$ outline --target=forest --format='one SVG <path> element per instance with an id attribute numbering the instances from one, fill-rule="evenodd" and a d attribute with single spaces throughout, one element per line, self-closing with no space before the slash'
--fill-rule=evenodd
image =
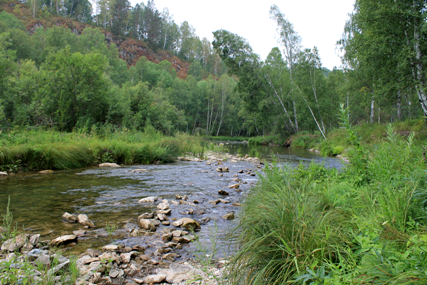
<path id="1" fill-rule="evenodd" d="M 122 0 L 98 1 L 92 5 L 88 0 L 70 1 L 34 1 L 3 3 L 0 18 L 0 128 L 43 126 L 62 131 L 111 125 L 120 128 L 140 130 L 148 123 L 168 136 L 178 132 L 203 135 L 250 136 L 279 135 L 284 138 L 300 131 L 309 131 L 325 137 L 329 130 L 338 127 L 337 112 L 342 102 L 351 110 L 352 123 L 395 122 L 425 116 L 427 111 L 425 73 L 426 53 L 425 11 L 423 2 L 377 3 L 373 1 L 356 1 L 354 9 L 337 44 L 342 53 L 343 67 L 331 71 L 323 67 L 316 47 L 306 48 L 301 47 L 301 37 L 277 6 L 271 6 L 270 17 L 276 25 L 281 45 L 273 48 L 265 61 L 253 52 L 248 42 L 237 34 L 224 30 L 214 32 L 215 40 L 211 44 L 206 38 L 200 39 L 189 22 L 175 23 L 168 10 L 158 11 L 153 0 L 130 7 L 129 2 Z M 152 61 L 142 56 L 132 66 L 126 62 L 116 44 L 105 39 L 110 33 L 119 39 L 131 38 L 145 43 L 155 52 L 166 52 L 189 64 L 186 74 L 179 76 L 170 60 Z M 31 31 L 26 30 L 36 19 L 52 23 L 64 18 L 84 24 L 85 28 L 79 33 L 65 25 L 40 25 Z"/>

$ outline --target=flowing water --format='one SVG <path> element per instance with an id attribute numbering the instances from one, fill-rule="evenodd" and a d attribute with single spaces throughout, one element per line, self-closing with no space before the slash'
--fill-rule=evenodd
<path id="1" fill-rule="evenodd" d="M 242 161 L 236 163 L 224 162 L 224 166 L 229 167 L 230 171 L 221 177 L 216 171 L 217 165 L 208 165 L 204 162 L 180 161 L 174 163 L 159 165 L 134 165 L 117 168 L 103 168 L 95 167 L 80 169 L 57 171 L 51 174 L 22 173 L 0 179 L 0 214 L 6 213 L 8 197 L 10 197 L 10 210 L 13 214 L 14 222 L 20 230 L 24 229 L 30 233 L 38 233 L 42 235 L 41 240 L 51 239 L 80 229 L 80 225 L 67 223 L 60 218 L 65 211 L 74 214 L 86 214 L 95 223 L 96 229 L 89 229 L 87 235 L 79 239 L 78 245 L 67 249 L 69 254 L 76 254 L 84 251 L 88 248 L 97 248 L 110 243 L 117 243 L 131 246 L 156 244 L 156 240 L 145 237 L 128 237 L 129 230 L 138 226 L 137 217 L 142 213 L 154 211 L 157 204 L 137 204 L 139 199 L 150 196 L 159 196 L 170 200 L 175 199 L 175 194 L 188 195 L 190 203 L 197 199 L 199 203 L 194 206 L 185 205 L 171 206 L 172 212 L 171 218 L 191 217 L 197 220 L 208 217 L 212 220 L 199 232 L 201 244 L 207 247 L 212 246 L 213 236 L 218 244 L 220 255 L 226 254 L 231 239 L 227 234 L 236 221 L 226 221 L 220 216 L 232 212 L 238 213 L 239 207 L 231 205 L 235 202 L 239 202 L 257 180 L 257 176 L 251 176 L 247 174 L 238 174 L 239 170 L 257 170 L 251 163 Z M 257 155 L 269 161 L 274 155 L 279 162 L 294 165 L 313 162 L 323 163 L 328 167 L 342 168 L 341 162 L 333 158 L 324 158 L 310 152 L 287 149 L 280 147 L 252 147 L 239 143 L 229 143 L 224 146 L 224 151 L 231 154 L 250 155 Z M 220 198 L 217 190 L 225 190 L 231 194 L 227 198 L 231 203 L 214 205 L 208 202 Z M 234 183 L 235 175 L 247 183 L 240 186 L 241 191 L 235 191 L 227 188 Z M 146 172 L 132 174 L 131 169 L 145 168 Z M 189 216 L 183 212 L 194 209 L 194 216 Z M 109 233 L 106 224 L 115 231 Z M 188 251 L 194 250 L 195 244 Z"/>

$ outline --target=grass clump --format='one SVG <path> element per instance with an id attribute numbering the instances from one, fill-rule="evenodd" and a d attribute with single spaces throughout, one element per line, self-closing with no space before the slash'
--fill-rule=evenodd
<path id="1" fill-rule="evenodd" d="M 427 284 L 427 221 L 426 208 L 427 194 L 425 178 L 426 165 L 420 148 L 414 144 L 415 133 L 402 137 L 391 125 L 386 128 L 386 137 L 373 148 L 366 148 L 357 130 L 348 121 L 348 110 L 341 109 L 342 132 L 346 134 L 345 142 L 348 147 L 349 164 L 344 171 L 327 170 L 322 166 L 310 165 L 307 169 L 301 166 L 293 170 L 276 166 L 266 168 L 257 185 L 244 202 L 242 214 L 237 232 L 241 245 L 230 266 L 230 279 L 233 284 Z"/>

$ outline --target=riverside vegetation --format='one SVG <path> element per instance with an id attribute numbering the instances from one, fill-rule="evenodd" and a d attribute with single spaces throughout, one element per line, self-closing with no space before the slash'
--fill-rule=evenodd
<path id="1" fill-rule="evenodd" d="M 144 132 L 135 131 L 124 129 L 117 129 L 106 127 L 100 128 L 92 127 L 90 131 L 84 130 L 67 133 L 50 130 L 33 130 L 25 131 L 19 130 L 0 133 L 0 171 L 15 172 L 20 169 L 25 170 L 56 169 L 56 170 L 77 168 L 95 165 L 105 162 L 111 162 L 127 164 L 141 163 L 146 164 L 157 162 L 172 162 L 177 156 L 190 152 L 198 156 L 202 155 L 207 146 L 200 138 L 183 134 L 178 134 L 173 137 L 165 136 L 147 124 Z"/>
<path id="2" fill-rule="evenodd" d="M 425 208 L 427 199 L 425 176 L 426 162 L 420 147 L 414 147 L 414 133 L 403 139 L 389 125 L 385 140 L 377 144 L 375 150 L 370 150 L 360 145 L 360 139 L 348 120 L 347 111 L 341 110 L 342 125 L 346 130 L 348 142 L 351 146 L 348 153 L 350 163 L 343 172 L 313 164 L 306 168 L 289 169 L 275 164 L 266 168 L 258 183 L 244 203 L 237 231 L 241 247 L 232 260 L 230 271 L 230 277 L 233 284 L 425 284 L 427 280 L 425 269 L 427 264 L 427 233 Z"/>

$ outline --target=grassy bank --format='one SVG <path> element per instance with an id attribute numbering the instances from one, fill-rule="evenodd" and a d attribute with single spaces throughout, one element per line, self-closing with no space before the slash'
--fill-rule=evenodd
<path id="1" fill-rule="evenodd" d="M 348 156 L 351 161 L 344 172 L 326 169 L 320 165 L 312 165 L 308 168 L 289 169 L 276 166 L 266 168 L 258 183 L 244 202 L 238 229 L 240 248 L 231 263 L 230 278 L 233 284 L 427 284 L 427 217 L 426 213 L 427 195 L 425 179 L 426 163 L 423 159 L 422 149 L 414 144 L 414 134 L 403 137 L 394 129 L 389 127 L 383 140 L 377 143 L 374 149 L 364 147 L 354 129 L 347 123 L 342 131 L 349 146 Z"/>
<path id="2" fill-rule="evenodd" d="M 202 154 L 207 144 L 200 138 L 179 134 L 173 137 L 166 137 L 149 127 L 145 132 L 122 130 L 95 129 L 90 132 L 77 132 L 68 133 L 53 131 L 36 130 L 26 131 L 18 130 L 0 133 L 0 171 L 6 171 L 15 172 L 19 170 L 68 169 L 90 166 L 105 162 L 115 162 L 119 164 L 131 164 L 140 163 L 147 164 L 155 162 L 171 162 L 178 156 L 188 152 L 198 155 Z"/>
<path id="3" fill-rule="evenodd" d="M 237 141 L 241 142 L 244 141 L 248 141 L 249 138 L 247 137 L 238 137 L 220 136 L 202 136 L 202 138 L 203 138 L 210 141 Z"/>
<path id="4" fill-rule="evenodd" d="M 330 131 L 326 134 L 327 140 L 323 139 L 319 132 L 314 132 L 302 131 L 290 137 L 292 141 L 291 146 L 293 148 L 306 149 L 317 149 L 322 155 L 329 156 L 333 156 L 344 153 L 349 146 L 350 145 L 347 137 L 347 133 L 345 129 L 336 128 Z M 387 136 L 387 124 L 382 124 L 376 123 L 372 124 L 365 123 L 353 127 L 358 136 L 362 145 L 368 148 L 382 142 Z M 397 135 L 407 138 L 412 131 L 414 134 L 414 139 L 415 143 L 419 144 L 427 139 L 427 129 L 424 119 L 420 119 L 416 120 L 410 120 L 391 124 Z"/>

